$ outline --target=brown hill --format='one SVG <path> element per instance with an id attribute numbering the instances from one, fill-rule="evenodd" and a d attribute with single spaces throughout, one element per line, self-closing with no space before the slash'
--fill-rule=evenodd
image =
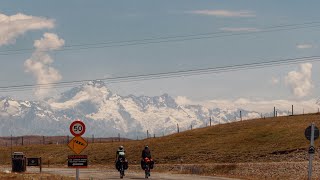
<path id="1" fill-rule="evenodd" d="M 310 114 L 306 115 L 289 116 L 281 117 L 257 119 L 219 125 L 187 131 L 167 136 L 156 138 L 151 138 L 143 140 L 131 141 L 91 143 L 81 154 L 87 154 L 90 160 L 90 164 L 113 164 L 115 157 L 115 151 L 119 145 L 124 145 L 127 153 L 127 157 L 131 164 L 139 164 L 141 151 L 144 145 L 148 144 L 152 151 L 152 155 L 158 164 L 177 163 L 183 162 L 188 164 L 197 163 L 212 163 L 257 162 L 300 161 L 304 161 L 307 157 L 307 150 L 309 143 L 304 136 L 305 129 L 312 122 L 320 125 L 320 114 Z M 12 151 L 22 151 L 29 157 L 42 157 L 44 164 L 50 162 L 50 164 L 66 164 L 67 154 L 74 154 L 66 145 L 56 144 L 50 144 L 46 145 L 32 145 L 16 146 L 12 147 Z M 10 157 L 11 147 L 1 147 L 0 162 L 10 164 Z M 316 148 L 319 144 L 316 140 Z"/>

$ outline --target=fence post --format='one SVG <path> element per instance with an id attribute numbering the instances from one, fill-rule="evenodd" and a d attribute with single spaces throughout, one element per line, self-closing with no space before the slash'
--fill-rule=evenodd
<path id="1" fill-rule="evenodd" d="M 12 133 L 11 136 L 11 155 L 9 156 L 12 156 L 13 149 L 12 148 L 13 143 L 12 140 Z"/>
<path id="2" fill-rule="evenodd" d="M 179 125 L 177 123 L 177 131 L 179 134 Z"/>

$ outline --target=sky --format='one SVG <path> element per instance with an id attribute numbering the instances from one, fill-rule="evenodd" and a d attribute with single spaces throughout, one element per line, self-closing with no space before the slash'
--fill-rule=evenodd
<path id="1" fill-rule="evenodd" d="M 236 69 L 226 72 L 201 74 L 189 76 L 116 83 L 106 82 L 113 92 L 125 96 L 131 94 L 138 95 L 157 96 L 167 93 L 176 99 L 180 103 L 206 104 L 210 106 L 246 106 L 250 108 L 271 108 L 275 105 L 285 108 L 293 104 L 301 105 L 301 109 L 316 111 L 320 80 L 318 75 L 320 68 L 318 60 L 320 41 L 320 16 L 318 9 L 320 2 L 315 0 L 306 2 L 295 0 L 278 1 L 274 0 L 264 1 L 243 0 L 239 1 L 223 0 L 167 0 L 155 1 L 145 0 L 135 1 L 113 0 L 105 1 L 69 0 L 43 1 L 39 0 L 21 1 L 4 0 L 0 2 L 0 87 L 29 84 L 42 84 L 115 77 L 221 67 L 283 60 L 316 56 L 311 63 L 306 59 L 294 64 L 273 65 L 268 67 Z M 11 96 L 15 98 L 28 100 L 41 99 L 59 94 L 66 89 L 52 87 L 47 89 L 11 91 L 0 91 L 0 96 Z"/>

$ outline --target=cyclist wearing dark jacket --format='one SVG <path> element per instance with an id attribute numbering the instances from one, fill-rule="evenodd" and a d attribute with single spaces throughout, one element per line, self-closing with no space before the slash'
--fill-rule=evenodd
<path id="1" fill-rule="evenodd" d="M 150 159 L 151 159 L 151 153 L 148 146 L 146 145 L 144 149 L 142 151 L 142 156 L 141 154 L 142 159 L 145 159 L 146 157 Z"/>

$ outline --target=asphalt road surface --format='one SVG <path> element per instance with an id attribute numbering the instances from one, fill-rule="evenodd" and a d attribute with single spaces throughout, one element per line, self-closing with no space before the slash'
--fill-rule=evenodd
<path id="1" fill-rule="evenodd" d="M 95 168 L 82 168 L 84 169 L 80 169 L 80 179 L 98 180 L 113 179 L 120 179 L 120 175 L 119 174 L 116 170 L 112 170 Z M 160 180 L 164 179 L 167 180 L 193 180 L 197 179 L 202 180 L 235 180 L 237 179 L 219 177 L 207 176 L 186 175 L 182 174 L 159 173 L 157 173 L 151 172 L 151 177 L 150 175 L 149 179 Z M 64 176 L 75 177 L 76 170 L 71 168 L 44 168 L 43 167 L 42 172 L 46 173 L 63 175 Z M 144 176 L 144 171 L 138 172 L 134 172 L 129 170 L 125 172 L 125 176 L 124 179 L 145 179 Z M 32 168 L 28 167 L 27 172 L 39 172 L 39 168 Z"/>

